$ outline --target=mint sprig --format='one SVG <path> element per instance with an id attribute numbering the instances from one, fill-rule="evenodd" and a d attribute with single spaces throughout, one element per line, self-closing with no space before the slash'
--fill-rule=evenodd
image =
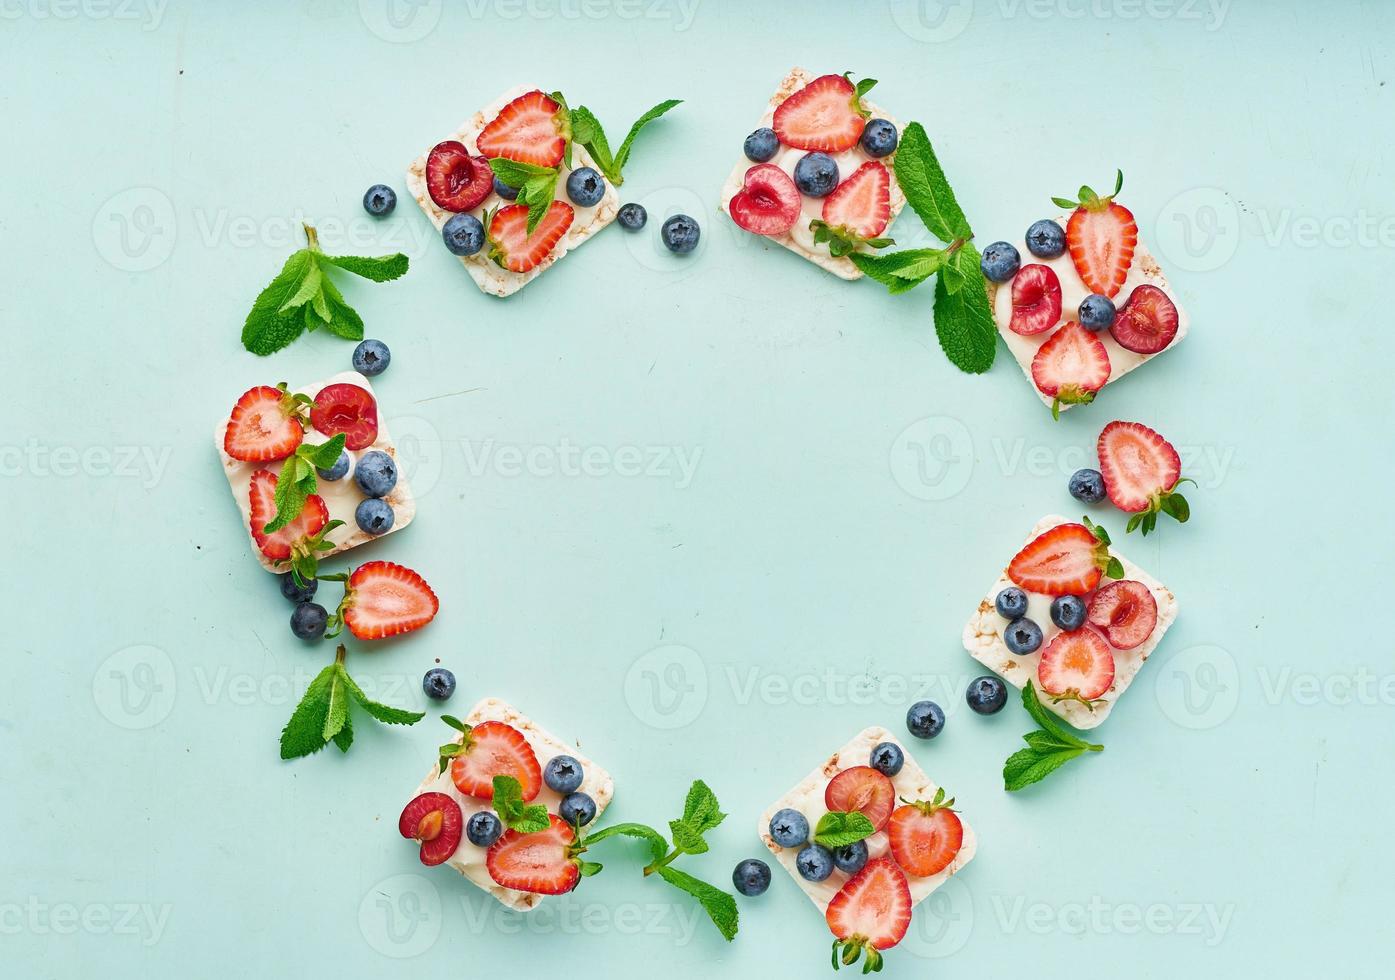
<path id="1" fill-rule="evenodd" d="M 518 188 L 516 203 L 528 206 L 527 231 L 531 234 L 546 214 L 555 196 L 559 169 L 497 158 L 490 161 L 491 168 L 500 181 L 510 187 Z"/>
<path id="2" fill-rule="evenodd" d="M 584 105 L 570 110 L 573 141 L 584 146 L 600 171 L 613 186 L 620 186 L 623 182 L 623 170 L 628 161 L 639 133 L 650 123 L 680 104 L 683 100 L 669 99 L 654 106 L 641 115 L 630 128 L 622 143 L 613 155 L 601 124 L 592 111 Z"/>
<path id="3" fill-rule="evenodd" d="M 813 835 L 814 842 L 830 849 L 845 847 L 871 836 L 875 831 L 875 827 L 863 813 L 856 811 L 844 813 L 835 811 L 824 814 L 817 823 Z"/>
<path id="4" fill-rule="evenodd" d="M 341 644 L 337 649 L 334 662 L 322 670 L 312 681 L 282 732 L 280 740 L 280 757 L 285 760 L 311 755 L 332 742 L 343 752 L 347 752 L 354 739 L 349 704 L 356 703 L 371 717 L 385 724 L 412 725 L 424 717 L 423 713 L 404 710 L 372 701 L 349 675 L 345 666 L 346 648 Z"/>
<path id="5" fill-rule="evenodd" d="M 547 829 L 550 825 L 547 808 L 540 804 L 529 805 L 523 801 L 521 785 L 515 777 L 507 775 L 495 775 L 492 781 L 493 789 L 492 806 L 506 828 L 522 833 L 536 833 Z"/>
<path id="6" fill-rule="evenodd" d="M 1067 732 L 1055 717 L 1039 702 L 1032 682 L 1028 681 L 1022 690 L 1022 702 L 1029 715 L 1040 726 L 1040 730 L 1027 733 L 1023 737 L 1028 747 L 1017 751 L 1005 761 L 1003 769 L 1004 789 L 1009 792 L 1014 792 L 1043 779 L 1066 763 L 1087 752 L 1101 752 L 1103 745 L 1087 742 Z"/>

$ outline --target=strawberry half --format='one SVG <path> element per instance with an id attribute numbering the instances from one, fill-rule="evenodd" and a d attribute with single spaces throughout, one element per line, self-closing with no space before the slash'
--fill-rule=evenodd
<path id="1" fill-rule="evenodd" d="M 451 777 L 457 789 L 468 796 L 488 800 L 493 798 L 493 777 L 502 775 L 511 776 L 519 781 L 524 802 L 532 801 L 540 791 L 542 784 L 541 768 L 534 752 L 524 736 L 516 728 L 499 721 L 485 721 L 473 726 L 464 726 L 464 740 L 451 758 Z"/>
<path id="2" fill-rule="evenodd" d="M 1060 323 L 1062 308 L 1062 291 L 1058 276 L 1050 267 L 1042 264 L 1030 264 L 1021 268 L 1013 279 L 1011 288 L 1012 310 L 1009 326 L 1011 331 L 1020 335 L 1035 335 L 1050 329 Z"/>
<path id="3" fill-rule="evenodd" d="M 258 470 L 252 474 L 249 489 L 249 526 L 253 538 L 263 556 L 278 562 L 291 560 L 295 556 L 313 553 L 319 536 L 329 522 L 328 508 L 323 498 L 316 494 L 308 496 L 299 515 L 283 528 L 269 535 L 263 530 L 276 517 L 277 509 L 274 496 L 279 477 L 267 470 Z"/>
<path id="4" fill-rule="evenodd" d="M 548 829 L 532 833 L 521 833 L 515 830 L 507 830 L 486 852 L 486 865 L 491 878 L 501 886 L 519 891 L 548 895 L 564 894 L 574 889 L 581 878 L 581 863 L 577 856 L 581 850 L 577 843 L 575 830 L 556 814 L 550 814 Z"/>
<path id="5" fill-rule="evenodd" d="M 877 832 L 885 827 L 895 805 L 895 790 L 889 778 L 881 772 L 869 766 L 854 766 L 840 772 L 829 782 L 825 790 L 825 806 L 831 811 L 846 813 L 861 812 L 868 818 Z"/>
<path id="6" fill-rule="evenodd" d="M 426 166 L 426 181 L 429 194 L 438 207 L 451 212 L 468 212 L 479 206 L 487 198 L 493 187 L 493 172 L 485 156 L 471 156 L 463 143 L 453 140 L 438 143 L 429 153 Z"/>
<path id="7" fill-rule="evenodd" d="M 1125 281 L 1137 245 L 1138 231 L 1134 217 L 1130 210 L 1112 201 L 1122 188 L 1122 172 L 1118 171 L 1114 192 L 1106 197 L 1101 197 L 1086 185 L 1079 189 L 1077 200 L 1051 198 L 1058 206 L 1075 208 L 1067 222 L 1066 241 L 1074 266 L 1090 292 L 1114 298 Z"/>
<path id="8" fill-rule="evenodd" d="M 303 404 L 290 394 L 284 384 L 278 387 L 260 386 L 250 389 L 241 395 L 231 412 L 224 436 L 224 451 L 232 458 L 248 462 L 271 462 L 289 457 L 301 445 L 304 435 Z"/>
<path id="9" fill-rule="evenodd" d="M 495 213 L 489 224 L 488 237 L 491 245 L 490 256 L 498 265 L 512 272 L 523 273 L 535 268 L 550 253 L 570 227 L 574 218 L 574 209 L 564 202 L 554 200 L 532 234 L 527 231 L 528 206 L 515 204 L 504 207 Z"/>
<path id="10" fill-rule="evenodd" d="M 879 237 L 890 221 L 890 198 L 891 176 L 885 165 L 877 161 L 869 161 L 863 164 L 834 189 L 824 200 L 821 221 L 812 222 L 816 242 L 830 241 L 830 253 L 836 257 L 845 255 L 863 244 L 881 248 L 893 243 L 892 239 Z"/>
<path id="11" fill-rule="evenodd" d="M 1105 586 L 1097 591 L 1090 601 L 1087 615 L 1090 624 L 1100 629 L 1112 647 L 1122 650 L 1133 649 L 1148 639 L 1157 624 L 1157 607 L 1156 600 L 1147 586 L 1135 580 L 1122 580 Z"/>
<path id="12" fill-rule="evenodd" d="M 348 579 L 339 612 L 343 622 L 357 639 L 373 640 L 386 638 L 415 630 L 429 623 L 439 611 L 438 597 L 416 571 L 391 562 L 374 561 L 358 566 Z"/>
<path id="13" fill-rule="evenodd" d="M 427 866 L 438 865 L 449 859 L 455 852 L 461 840 L 463 824 L 462 812 L 455 800 L 443 793 L 429 792 L 418 795 L 405 806 L 399 818 L 399 833 L 405 838 L 420 841 L 420 861 Z"/>
<path id="14" fill-rule="evenodd" d="M 1089 626 L 1074 631 L 1060 633 L 1041 651 L 1038 669 L 1038 680 L 1043 691 L 1052 696 L 1053 701 L 1076 700 L 1092 708 L 1114 682 L 1115 666 L 1113 654 L 1104 638 Z"/>
<path id="15" fill-rule="evenodd" d="M 892 813 L 888 827 L 889 844 L 897 864 L 908 874 L 920 877 L 928 877 L 939 873 L 949 866 L 961 849 L 963 840 L 962 823 L 953 808 L 954 799 L 945 800 L 945 791 L 940 787 L 931 801 L 906 802 Z"/>
<path id="16" fill-rule="evenodd" d="M 1045 531 L 1026 545 L 1014 556 L 1007 569 L 1009 580 L 1026 590 L 1051 596 L 1080 595 L 1093 591 L 1106 573 L 1112 578 L 1122 578 L 1122 565 L 1108 553 L 1109 537 L 1102 527 L 1077 523 L 1064 523 Z"/>
<path id="17" fill-rule="evenodd" d="M 489 158 L 502 158 L 543 167 L 556 167 L 562 162 L 570 132 L 569 114 L 552 98 L 537 89 L 519 96 L 507 104 L 492 121 L 487 124 L 475 141 L 480 152 Z"/>
<path id="18" fill-rule="evenodd" d="M 1031 370 L 1033 381 L 1041 393 L 1052 398 L 1052 418 L 1059 418 L 1061 405 L 1086 404 L 1093 401 L 1097 392 L 1107 383 L 1112 370 L 1107 350 L 1097 336 L 1074 321 L 1068 321 L 1039 348 L 1032 361 Z"/>
<path id="19" fill-rule="evenodd" d="M 880 951 L 893 947 L 904 938 L 911 920 L 912 903 L 905 874 L 890 858 L 882 857 L 867 862 L 862 869 L 847 880 L 826 908 L 826 922 L 834 937 L 832 962 L 835 969 L 852 965 L 865 954 L 862 973 L 880 972 L 883 958 Z"/>
<path id="20" fill-rule="evenodd" d="M 861 137 L 868 113 L 861 105 L 860 94 L 848 76 L 828 74 L 815 78 L 780 104 L 774 112 L 772 126 L 782 144 L 808 151 L 840 152 L 853 148 Z M 871 87 L 864 82 L 862 92 Z"/>
<path id="21" fill-rule="evenodd" d="M 1150 427 L 1136 422 L 1114 421 L 1105 427 L 1098 438 L 1097 451 L 1106 491 L 1111 501 L 1122 510 L 1133 514 L 1125 531 L 1131 531 L 1141 525 L 1145 535 L 1155 528 L 1158 512 L 1167 513 L 1179 522 L 1187 522 L 1190 514 L 1188 501 L 1175 490 L 1182 481 L 1179 454 L 1167 440 Z"/>
<path id="22" fill-rule="evenodd" d="M 749 168 L 744 177 L 743 188 L 732 197 L 728 204 L 728 210 L 733 220 L 742 228 L 755 234 L 771 236 L 787 233 L 793 226 L 801 211 L 801 196 L 791 177 L 779 167 L 772 164 L 759 164 Z"/>
<path id="23" fill-rule="evenodd" d="M 1158 353 L 1171 344 L 1179 328 L 1179 317 L 1176 307 L 1164 291 L 1150 284 L 1142 284 L 1135 288 L 1110 327 L 1110 333 L 1121 346 L 1131 351 L 1145 355 Z"/>
<path id="24" fill-rule="evenodd" d="M 348 383 L 336 383 L 324 387 L 315 395 L 310 420 L 315 430 L 329 437 L 342 433 L 345 435 L 345 448 L 354 451 L 365 449 L 376 441 L 378 432 L 377 407 L 372 395 L 362 387 Z"/>

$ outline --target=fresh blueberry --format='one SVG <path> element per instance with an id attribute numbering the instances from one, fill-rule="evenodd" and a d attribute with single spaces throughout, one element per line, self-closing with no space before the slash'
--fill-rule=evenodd
<path id="1" fill-rule="evenodd" d="M 1027 655 L 1033 653 L 1041 646 L 1043 635 L 1039 626 L 1032 620 L 1025 617 L 1019 617 L 1008 624 L 1004 633 L 1004 641 L 1010 652 L 1016 655 Z"/>
<path id="2" fill-rule="evenodd" d="M 605 181 L 594 168 L 583 166 L 571 172 L 566 180 L 566 190 L 569 198 L 580 207 L 592 207 L 600 202 L 605 192 Z"/>
<path id="3" fill-rule="evenodd" d="M 308 602 L 316 593 L 318 582 L 313 578 L 303 581 L 303 584 L 297 581 L 294 573 L 288 572 L 280 575 L 280 589 L 284 597 L 295 603 Z"/>
<path id="4" fill-rule="evenodd" d="M 900 747 L 892 742 L 883 742 L 874 746 L 870 755 L 869 762 L 871 766 L 889 777 L 897 775 L 904 765 L 904 756 Z"/>
<path id="5" fill-rule="evenodd" d="M 318 475 L 321 479 L 331 482 L 335 482 L 344 478 L 348 473 L 351 463 L 351 458 L 347 450 L 343 450 L 333 466 L 328 469 L 316 469 Z"/>
<path id="6" fill-rule="evenodd" d="M 945 722 L 945 716 L 942 709 L 935 702 L 924 700 L 913 704 L 907 712 L 906 721 L 908 729 L 913 736 L 923 739 L 935 738 L 943 729 Z"/>
<path id="7" fill-rule="evenodd" d="M 446 248 L 453 254 L 459 256 L 468 256 L 477 253 L 484 246 L 485 234 L 483 226 L 479 220 L 471 214 L 462 213 L 454 215 L 447 220 L 442 228 L 442 235 Z"/>
<path id="8" fill-rule="evenodd" d="M 366 191 L 363 200 L 363 206 L 369 214 L 380 217 L 390 214 L 395 208 L 397 201 L 396 193 L 391 187 L 381 184 L 375 184 Z"/>
<path id="9" fill-rule="evenodd" d="M 568 824 L 585 826 L 595 819 L 597 810 L 595 802 L 588 794 L 578 791 L 566 795 L 561 801 L 558 808 L 558 815 Z"/>
<path id="10" fill-rule="evenodd" d="M 1099 332 L 1109 327 L 1114 323 L 1116 316 L 1116 309 L 1114 303 L 1107 297 L 1101 294 L 1093 293 L 1083 299 L 1078 308 L 1078 316 L 1080 325 L 1094 332 Z"/>
<path id="11" fill-rule="evenodd" d="M 1031 224 L 1026 235 L 1026 244 L 1031 253 L 1040 258 L 1054 258 L 1062 254 L 1066 248 L 1065 234 L 1059 223 L 1051 219 L 1043 219 Z"/>
<path id="12" fill-rule="evenodd" d="M 732 876 L 733 885 L 740 894 L 750 897 L 757 896 L 765 892 L 771 883 L 771 871 L 767 863 L 758 859 L 750 858 L 737 863 Z"/>
<path id="13" fill-rule="evenodd" d="M 981 262 L 981 270 L 986 279 L 996 283 L 1003 283 L 1013 279 L 1020 266 L 1020 254 L 1014 246 L 1004 241 L 997 241 L 987 246 L 982 253 Z"/>
<path id="14" fill-rule="evenodd" d="M 869 155 L 875 158 L 885 157 L 896 149 L 898 142 L 898 133 L 895 125 L 888 120 L 880 118 L 873 118 L 867 122 L 860 138 L 861 147 Z"/>
<path id="15" fill-rule="evenodd" d="M 391 357 L 388 347 L 381 341 L 374 339 L 366 339 L 358 344 L 353 353 L 351 358 L 354 369 L 363 375 L 371 377 L 380 374 L 388 368 Z"/>
<path id="16" fill-rule="evenodd" d="M 1071 477 L 1068 485 L 1070 494 L 1079 501 L 1092 504 L 1097 503 L 1104 499 L 1106 492 L 1102 475 L 1097 469 L 1083 468 L 1075 472 Z"/>
<path id="17" fill-rule="evenodd" d="M 355 469 L 354 478 L 359 488 L 367 497 L 374 498 L 384 497 L 392 491 L 397 483 L 398 475 L 396 464 L 392 456 L 382 451 L 374 450 L 362 455 Z"/>
<path id="18" fill-rule="evenodd" d="M 811 197 L 824 197 L 834 190 L 839 181 L 839 170 L 836 161 L 826 153 L 815 151 L 804 155 L 795 165 L 793 178 L 798 190 Z"/>
<path id="19" fill-rule="evenodd" d="M 456 688 L 456 678 L 451 670 L 440 667 L 435 667 L 428 670 L 424 675 L 422 685 L 425 694 L 432 699 L 443 701 L 450 698 Z"/>
<path id="20" fill-rule="evenodd" d="M 564 795 L 572 793 L 579 789 L 584 777 L 583 767 L 576 758 L 564 754 L 556 756 L 549 760 L 543 771 L 544 781 L 549 788 L 558 793 Z"/>
<path id="21" fill-rule="evenodd" d="M 392 508 L 383 500 L 379 498 L 368 498 L 360 502 L 355 511 L 355 519 L 359 528 L 369 534 L 380 535 L 390 530 L 393 525 L 395 518 Z"/>
<path id="22" fill-rule="evenodd" d="M 296 605 L 291 616 L 290 621 L 292 632 L 298 637 L 304 640 L 312 640 L 322 638 L 328 619 L 328 613 L 324 607 L 314 602 L 303 602 Z"/>
<path id="23" fill-rule="evenodd" d="M 486 809 L 473 814 L 466 823 L 466 837 L 473 844 L 480 847 L 488 847 L 497 841 L 503 831 L 502 823 L 496 814 Z"/>
<path id="24" fill-rule="evenodd" d="M 796 857 L 796 864 L 798 872 L 805 880 L 817 882 L 827 879 L 831 874 L 834 868 L 833 856 L 830 850 L 822 845 L 811 843 L 802 848 Z"/>
<path id="25" fill-rule="evenodd" d="M 1050 608 L 1050 615 L 1053 623 L 1065 631 L 1071 632 L 1079 629 L 1085 623 L 1087 611 L 1086 603 L 1077 595 L 1062 595 L 1053 599 Z"/>
<path id="26" fill-rule="evenodd" d="M 700 228 L 696 220 L 686 214 L 677 214 L 665 220 L 661 228 L 661 237 L 664 244 L 670 251 L 680 254 L 690 253 L 697 247 L 700 236 Z"/>
<path id="27" fill-rule="evenodd" d="M 1001 678 L 991 675 L 985 675 L 972 680 L 966 690 L 966 701 L 971 710 L 982 715 L 994 714 L 1003 708 L 1007 699 L 1006 685 Z"/>
<path id="28" fill-rule="evenodd" d="M 631 202 L 621 206 L 618 212 L 617 219 L 620 225 L 628 231 L 637 231 L 643 228 L 647 222 L 647 211 L 642 205 Z"/>
<path id="29" fill-rule="evenodd" d="M 851 875 L 860 870 L 867 862 L 869 855 L 868 847 L 865 841 L 859 841 L 833 850 L 833 862 L 837 869 Z"/>
<path id="30" fill-rule="evenodd" d="M 513 187 L 502 182 L 497 175 L 493 177 L 493 189 L 495 193 L 503 199 L 511 201 L 516 200 L 519 193 L 519 188 Z"/>
<path id="31" fill-rule="evenodd" d="M 754 131 L 746 137 L 743 148 L 746 156 L 752 161 L 758 163 L 768 162 L 776 155 L 780 145 L 777 135 L 773 129 L 768 127 L 762 127 Z"/>
<path id="32" fill-rule="evenodd" d="M 807 818 L 800 812 L 792 808 L 783 808 L 770 819 L 769 834 L 776 844 L 782 847 L 795 847 L 804 844 L 808 839 L 810 828 Z"/>
<path id="33" fill-rule="evenodd" d="M 1026 594 L 1022 589 L 1015 587 L 1007 587 L 1000 591 L 995 598 L 995 608 L 1000 615 L 1007 619 L 1012 620 L 1024 615 L 1028 607 L 1028 599 Z"/>

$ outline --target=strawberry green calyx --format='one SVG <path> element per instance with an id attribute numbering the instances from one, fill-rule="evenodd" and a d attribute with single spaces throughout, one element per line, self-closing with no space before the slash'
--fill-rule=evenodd
<path id="1" fill-rule="evenodd" d="M 833 257 L 843 257 L 864 246 L 876 249 L 884 248 L 895 243 L 894 239 L 887 237 L 865 237 L 844 225 L 831 226 L 821 219 L 812 219 L 808 228 L 814 233 L 814 243 L 828 243 L 830 252 Z"/>
<path id="2" fill-rule="evenodd" d="M 1167 514 L 1180 523 L 1186 523 L 1190 515 L 1189 503 L 1176 489 L 1183 483 L 1196 483 L 1191 478 L 1181 477 L 1170 488 L 1157 492 L 1150 498 L 1149 505 L 1145 510 L 1134 513 L 1130 518 L 1126 526 L 1126 534 L 1140 527 L 1144 536 L 1155 529 L 1159 512 Z"/>
<path id="3" fill-rule="evenodd" d="M 1087 185 L 1082 185 L 1079 189 L 1077 199 L 1070 199 L 1058 197 L 1051 197 L 1052 202 L 1060 207 L 1071 209 L 1080 208 L 1090 211 L 1100 211 L 1105 209 L 1119 193 L 1122 187 L 1122 170 L 1117 170 L 1116 175 L 1116 186 L 1110 195 L 1102 197 Z"/>
<path id="4" fill-rule="evenodd" d="M 902 797 L 900 798 L 902 803 L 914 807 L 928 817 L 941 810 L 952 812 L 959 812 L 954 809 L 955 798 L 946 799 L 946 793 L 943 787 L 939 787 L 931 801 L 919 800 L 912 800 Z"/>
<path id="5" fill-rule="evenodd" d="M 443 714 L 440 720 L 451 728 L 463 734 L 464 738 L 460 743 L 453 742 L 444 744 L 439 747 L 439 770 L 441 774 L 445 774 L 453 758 L 467 754 L 472 744 L 471 739 L 472 726 L 464 723 L 454 716 Z"/>
<path id="6" fill-rule="evenodd" d="M 1059 421 L 1061 405 L 1067 405 L 1089 404 L 1094 401 L 1097 393 L 1087 390 L 1076 384 L 1068 384 L 1062 386 L 1053 399 L 1051 411 L 1053 419 Z"/>
<path id="7" fill-rule="evenodd" d="M 1053 704 L 1057 704 L 1067 701 L 1073 701 L 1084 705 L 1089 711 L 1093 712 L 1096 706 L 1106 704 L 1108 700 L 1102 697 L 1091 699 L 1084 698 L 1077 688 L 1069 688 L 1064 691 L 1050 696 Z"/>
<path id="8" fill-rule="evenodd" d="M 878 79 L 865 78 L 855 83 L 852 80 L 852 72 L 843 72 L 842 77 L 854 86 L 854 92 L 850 100 L 851 108 L 865 119 L 869 118 L 872 112 L 862 105 L 862 98 L 878 83 Z"/>
<path id="9" fill-rule="evenodd" d="M 291 558 L 278 560 L 277 565 L 287 564 L 296 584 L 303 587 L 309 582 L 317 578 L 319 553 L 332 550 L 337 546 L 328 540 L 328 535 L 346 522 L 337 519 L 329 522 L 315 536 L 303 538 L 292 545 Z"/>
<path id="10" fill-rule="evenodd" d="M 861 972 L 865 974 L 880 972 L 884 964 L 883 956 L 868 937 L 860 935 L 854 935 L 844 939 L 837 939 L 833 941 L 831 962 L 835 972 L 843 966 L 852 966 L 862 957 L 863 963 Z"/>
<path id="11" fill-rule="evenodd" d="M 1125 572 L 1122 563 L 1110 553 L 1109 548 L 1112 543 L 1110 536 L 1104 527 L 1091 521 L 1088 516 L 1082 516 L 1082 521 L 1084 525 L 1099 542 L 1095 550 L 1094 558 L 1096 567 L 1100 569 L 1106 577 L 1113 579 L 1123 579 Z"/>

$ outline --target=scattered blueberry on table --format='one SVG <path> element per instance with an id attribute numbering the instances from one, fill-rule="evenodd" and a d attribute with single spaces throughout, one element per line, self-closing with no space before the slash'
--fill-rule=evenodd
<path id="1" fill-rule="evenodd" d="M 906 720 L 907 728 L 913 736 L 923 739 L 935 738 L 943 729 L 945 722 L 945 716 L 942 709 L 933 701 L 923 700 L 915 703 L 908 709 Z"/>
<path id="2" fill-rule="evenodd" d="M 389 186 L 382 184 L 374 184 L 366 191 L 363 198 L 363 207 L 371 215 L 378 217 L 386 216 L 394 210 L 397 202 L 395 191 Z"/>

